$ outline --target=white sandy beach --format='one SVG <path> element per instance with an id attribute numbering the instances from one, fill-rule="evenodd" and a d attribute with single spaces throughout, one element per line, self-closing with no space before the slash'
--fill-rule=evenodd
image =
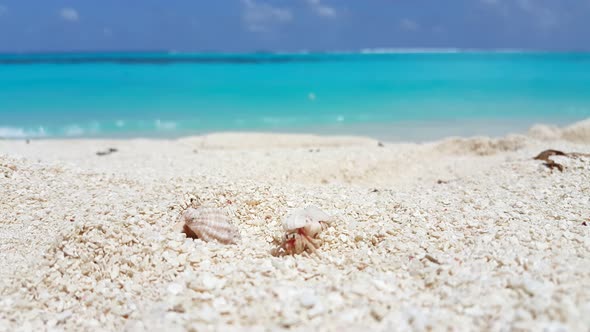
<path id="1" fill-rule="evenodd" d="M 379 143 L 369 138 L 258 134 L 219 134 L 175 140 L 66 140 L 0 141 L 0 331 L 110 331 L 305 330 L 338 331 L 380 330 L 387 331 L 467 331 L 471 330 L 502 331 L 589 331 L 590 323 L 590 157 L 553 157 L 565 170 L 549 169 L 533 157 L 547 149 L 590 154 L 590 119 L 564 129 L 539 126 L 524 134 L 498 138 L 449 139 L 425 144 Z M 197 194 L 209 204 L 227 209 L 242 235 L 240 243 L 228 246 L 189 239 L 172 229 L 185 193 Z M 273 238 L 282 235 L 281 219 L 289 210 L 314 204 L 333 216 L 335 221 L 321 236 L 320 256 L 270 256 Z M 118 150 L 102 157 L 95 153 L 111 148 Z"/>

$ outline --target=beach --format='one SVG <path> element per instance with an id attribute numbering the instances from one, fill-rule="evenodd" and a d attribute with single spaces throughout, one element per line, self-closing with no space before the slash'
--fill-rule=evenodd
<path id="1" fill-rule="evenodd" d="M 527 132 L 500 137 L 450 138 L 424 143 L 380 142 L 371 138 L 280 134 L 224 133 L 174 139 L 58 139 L 0 140 L 0 331 L 209 331 L 317 330 L 322 331 L 409 331 L 507 331 L 588 331 L 590 322 L 590 156 L 590 119 L 564 128 L 537 125 Z M 236 245 L 228 245 L 191 239 L 173 229 L 187 194 L 197 195 L 208 205 L 225 209 L 242 236 Z M 281 221 L 290 210 L 315 205 L 333 217 L 333 222 L 320 236 L 318 254 L 274 257 L 270 253 L 283 233 Z M 551 157 L 564 169 L 551 168 L 532 158 L 548 148 L 579 155 Z"/>

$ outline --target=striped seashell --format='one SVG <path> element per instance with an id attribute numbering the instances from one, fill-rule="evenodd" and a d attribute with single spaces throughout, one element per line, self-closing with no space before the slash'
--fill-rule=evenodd
<path id="1" fill-rule="evenodd" d="M 234 244 L 240 239 L 240 235 L 236 227 L 230 221 L 229 217 L 221 209 L 204 207 L 196 208 L 189 207 L 181 214 L 179 222 L 184 224 L 183 231 L 188 237 L 200 239 L 207 242 L 212 241 L 216 241 L 225 244 Z"/>

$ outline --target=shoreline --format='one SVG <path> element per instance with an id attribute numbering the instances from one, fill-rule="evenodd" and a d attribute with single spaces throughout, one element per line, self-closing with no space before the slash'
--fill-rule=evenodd
<path id="1" fill-rule="evenodd" d="M 348 136 L 363 137 L 393 143 L 421 143 L 441 140 L 450 137 L 463 137 L 486 136 L 496 138 L 512 134 L 526 134 L 529 129 L 540 124 L 551 127 L 566 127 L 590 119 L 577 117 L 568 120 L 543 118 L 535 119 L 528 118 L 504 119 L 477 119 L 420 121 L 418 120 L 389 122 L 385 123 L 366 122 L 297 126 L 290 128 L 283 128 L 275 127 L 266 129 L 260 128 L 217 130 L 204 131 L 181 129 L 159 130 L 154 129 L 148 132 L 139 132 L 91 134 L 80 136 L 28 134 L 25 129 L 13 127 L 0 127 L 0 135 L 4 131 L 11 134 L 7 136 L 0 136 L 0 140 L 132 140 L 136 139 L 157 140 L 176 140 L 222 134 L 267 135 L 298 135 L 305 136 L 310 135 L 323 137 L 338 136 Z"/>
<path id="2" fill-rule="evenodd" d="M 0 138 L 0 142 L 48 142 L 61 143 L 92 142 L 96 143 L 121 142 L 139 142 L 143 141 L 179 143 L 188 142 L 210 148 L 222 148 L 226 145 L 232 148 L 239 148 L 242 142 L 244 149 L 255 146 L 259 148 L 270 147 L 304 147 L 317 145 L 322 146 L 372 145 L 385 143 L 390 144 L 434 144 L 454 139 L 459 140 L 481 139 L 498 140 L 506 137 L 520 136 L 543 141 L 562 140 L 576 142 L 590 142 L 590 117 L 561 127 L 554 124 L 547 124 L 537 123 L 522 130 L 516 131 L 510 126 L 506 126 L 509 122 L 500 122 L 490 125 L 495 128 L 503 127 L 502 132 L 495 135 L 488 135 L 479 131 L 477 127 L 470 128 L 470 134 L 460 135 L 442 135 L 441 132 L 453 132 L 455 127 L 442 126 L 441 123 L 423 123 L 425 131 L 434 128 L 440 132 L 432 138 L 412 139 L 406 135 L 396 134 L 407 138 L 389 140 L 367 135 L 351 133 L 343 136 L 340 131 L 333 133 L 323 127 L 323 133 L 312 132 L 258 131 L 220 131 L 207 133 L 200 135 L 186 135 L 170 137 L 101 137 L 50 137 L 28 138 Z M 391 130 L 404 128 L 404 133 L 408 133 L 416 129 L 412 126 L 385 124 L 381 127 Z M 456 126 L 462 127 L 464 123 Z M 375 127 L 371 126 L 364 129 Z"/>

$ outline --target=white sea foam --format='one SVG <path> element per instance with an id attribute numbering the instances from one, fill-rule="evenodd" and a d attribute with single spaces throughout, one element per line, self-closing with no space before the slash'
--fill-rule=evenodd
<path id="1" fill-rule="evenodd" d="M 26 137 L 26 134 L 24 129 L 20 128 L 4 127 L 0 127 L 0 137 L 7 138 L 21 138 Z"/>
<path id="2" fill-rule="evenodd" d="M 158 118 L 155 122 L 155 126 L 157 130 L 173 130 L 177 128 L 177 123 L 172 121 L 162 121 L 159 119 Z"/>
<path id="3" fill-rule="evenodd" d="M 28 138 L 47 137 L 47 132 L 42 126 L 35 130 L 30 130 L 22 128 L 14 127 L 0 127 L 0 138 L 7 138 L 11 139 L 18 138 Z"/>
<path id="4" fill-rule="evenodd" d="M 81 127 L 77 125 L 71 125 L 64 128 L 64 135 L 70 137 L 81 136 L 85 134 L 85 130 Z"/>
<path id="5" fill-rule="evenodd" d="M 433 54 L 456 53 L 476 53 L 480 52 L 491 53 L 524 53 L 528 50 L 516 49 L 474 49 L 452 48 L 366 48 L 360 50 L 360 54 Z"/>
<path id="6" fill-rule="evenodd" d="M 358 50 L 336 50 L 316 52 L 307 50 L 276 52 L 271 52 L 268 54 L 277 55 L 307 55 L 320 54 L 339 55 L 362 54 L 423 54 L 421 53 L 430 54 L 459 53 L 517 53 L 536 52 L 532 50 L 504 48 L 498 49 L 486 49 L 464 48 L 456 48 L 452 47 L 446 48 L 408 48 L 382 47 L 380 48 L 365 48 Z"/>
<path id="7" fill-rule="evenodd" d="M 364 48 L 366 49 L 361 49 L 360 54 L 395 54 L 416 53 L 459 53 L 465 51 L 458 48 Z"/>

